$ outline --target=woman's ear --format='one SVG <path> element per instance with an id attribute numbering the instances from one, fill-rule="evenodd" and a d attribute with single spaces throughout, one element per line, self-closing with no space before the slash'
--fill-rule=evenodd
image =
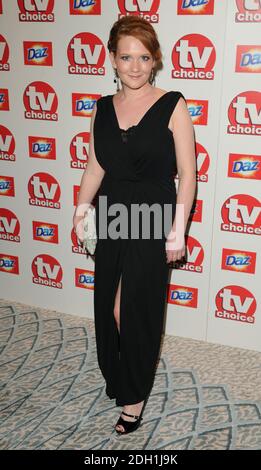
<path id="1" fill-rule="evenodd" d="M 113 67 L 114 68 L 116 68 L 115 57 L 113 52 L 110 52 L 109 55 L 110 60 Z"/>

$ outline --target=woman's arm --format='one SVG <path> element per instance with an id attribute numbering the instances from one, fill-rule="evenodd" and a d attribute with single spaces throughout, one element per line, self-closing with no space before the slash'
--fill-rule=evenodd
<path id="1" fill-rule="evenodd" d="M 175 232 L 177 227 L 179 231 L 179 226 L 177 224 L 177 219 L 180 209 L 182 213 L 183 223 L 181 238 L 184 237 L 187 224 L 189 218 L 195 195 L 196 183 L 196 165 L 195 144 L 193 123 L 186 104 L 183 98 L 181 97 L 178 102 L 172 115 L 171 120 L 174 141 L 175 143 L 176 157 L 179 180 L 177 196 L 177 204 L 181 204 L 177 208 L 176 215 L 173 222 L 172 230 Z M 185 253 L 185 246 L 176 250 L 168 250 L 167 257 L 171 262 L 181 258 Z"/>

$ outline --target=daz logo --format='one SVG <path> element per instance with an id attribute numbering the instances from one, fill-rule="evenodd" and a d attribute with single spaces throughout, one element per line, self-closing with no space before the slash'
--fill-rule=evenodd
<path id="1" fill-rule="evenodd" d="M 61 192 L 60 190 L 60 186 L 56 179 L 52 175 L 45 173 L 37 173 L 32 175 L 28 183 L 29 200 L 29 204 L 34 206 L 45 207 L 56 209 L 60 209 L 60 196 Z"/>
<path id="2" fill-rule="evenodd" d="M 235 154 L 231 153 L 229 155 L 228 176 L 230 177 L 247 179 L 251 179 L 260 180 L 261 178 L 261 155 L 255 155 Z"/>
<path id="3" fill-rule="evenodd" d="M 254 314 L 256 310 L 256 301 L 252 293 L 243 287 L 234 285 L 230 285 L 224 287 L 217 293 L 215 301 L 217 310 L 215 310 L 215 317 L 218 318 L 231 320 L 238 321 L 246 323 L 255 323 Z"/>
<path id="4" fill-rule="evenodd" d="M 4 127 L 5 126 L 0 125 L 0 160 L 14 161 L 16 160 L 15 151 L 15 140 L 13 135 L 8 128 Z"/>
<path id="5" fill-rule="evenodd" d="M 256 253 L 247 251 L 240 251 L 235 249 L 231 249 L 223 248 L 222 253 L 222 264 L 221 268 L 225 270 L 229 270 L 231 271 L 251 274 L 255 274 L 256 258 Z"/>
<path id="6" fill-rule="evenodd" d="M 34 221 L 32 222 L 33 228 L 33 239 L 36 240 L 45 242 L 58 244 L 58 225 L 39 221 Z"/>
<path id="7" fill-rule="evenodd" d="M 87 165 L 88 155 L 88 146 L 90 138 L 90 133 L 88 132 L 83 132 L 76 135 L 71 142 L 70 146 L 71 164 L 71 168 L 84 169 L 85 169 Z"/>
<path id="8" fill-rule="evenodd" d="M 45 254 L 40 254 L 35 257 L 32 262 L 32 270 L 33 276 L 32 280 L 35 284 L 61 289 L 62 287 L 62 279 L 63 273 L 62 268 L 59 262 L 53 257 L 49 255 Z"/>
<path id="9" fill-rule="evenodd" d="M 42 137 L 29 136 L 28 138 L 29 148 L 29 156 L 32 158 L 40 158 L 44 159 L 55 160 L 56 158 L 56 145 L 55 140 L 54 138 Z"/>
<path id="10" fill-rule="evenodd" d="M 70 2 L 70 15 L 100 15 L 101 13 L 101 0 L 69 0 Z"/>
<path id="11" fill-rule="evenodd" d="M 235 71 L 242 73 L 261 73 L 261 46 L 258 45 L 254 46 L 246 46 L 240 45 L 242 46 L 237 46 L 236 59 L 236 64 Z"/>
<path id="12" fill-rule="evenodd" d="M 23 41 L 24 51 L 24 61 L 25 65 L 42 66 L 53 66 L 52 48 L 52 42 L 39 42 Z"/>
<path id="13" fill-rule="evenodd" d="M 248 135 L 261 135 L 261 93 L 257 91 L 247 91 L 243 92 L 235 97 L 230 104 L 228 111 L 228 116 L 230 123 L 227 127 L 227 132 L 231 134 Z"/>
<path id="14" fill-rule="evenodd" d="M 178 0 L 178 7 L 177 11 L 178 15 L 213 15 L 214 11 L 214 0 Z"/>
<path id="15" fill-rule="evenodd" d="M 208 101 L 206 100 L 188 100 L 187 98 L 188 108 L 189 112 L 193 123 L 193 125 L 207 125 L 208 119 Z"/>
<path id="16" fill-rule="evenodd" d="M 9 59 L 9 47 L 4 37 L 0 34 L 0 71 L 9 71 L 10 69 L 10 65 L 8 61 Z"/>
<path id="17" fill-rule="evenodd" d="M 68 66 L 68 70 L 70 74 L 74 74 L 97 75 L 101 76 L 105 74 L 105 69 L 103 65 L 105 60 L 105 50 L 104 46 L 100 40 L 97 36 L 91 33 L 80 33 L 73 37 L 68 46 L 67 51 L 68 58 L 70 65 Z"/>
<path id="18" fill-rule="evenodd" d="M 14 177 L 10 176 L 1 176 L 0 174 L 0 196 L 15 197 L 15 196 Z"/>
<path id="19" fill-rule="evenodd" d="M 72 114 L 73 116 L 86 117 L 91 117 L 93 109 L 95 103 L 101 96 L 102 95 L 94 94 L 90 95 L 86 95 L 79 93 L 73 93 L 72 96 Z"/>
<path id="20" fill-rule="evenodd" d="M 20 223 L 17 217 L 11 210 L 3 208 L 0 208 L 0 239 L 12 242 L 16 242 L 19 243 L 20 241 Z"/>
<path id="21" fill-rule="evenodd" d="M 53 7 L 54 9 L 54 0 L 18 0 L 18 6 L 20 11 L 19 16 L 19 20 L 23 22 L 53 22 L 54 20 Z"/>
<path id="22" fill-rule="evenodd" d="M 188 34 L 190 35 L 183 36 L 175 45 L 172 52 L 172 61 L 174 68 L 172 71 L 172 78 L 207 80 L 214 80 L 214 73 L 213 69 L 216 61 L 216 53 L 215 48 L 211 41 L 205 36 L 198 34 Z"/>
<path id="23" fill-rule="evenodd" d="M 118 18 L 131 15 L 138 16 L 143 18 L 148 21 L 152 23 L 158 23 L 159 19 L 158 11 L 160 3 L 160 0 L 118 0 L 118 4 L 120 12 Z"/>
<path id="24" fill-rule="evenodd" d="M 185 286 L 169 284 L 168 289 L 168 293 L 167 297 L 168 299 L 168 303 L 169 303 L 185 307 L 196 308 L 197 308 L 198 292 L 196 288 Z"/>
<path id="25" fill-rule="evenodd" d="M 79 269 L 81 268 L 76 268 L 75 271 L 75 286 L 87 289 L 89 289 L 93 290 L 94 288 L 94 272 L 89 270 Z"/>
<path id="26" fill-rule="evenodd" d="M 0 111 L 9 111 L 9 98 L 8 89 L 2 89 L 0 87 Z"/>
<path id="27" fill-rule="evenodd" d="M 49 84 L 44 82 L 37 81 L 33 82 L 26 87 L 23 98 L 25 109 L 25 118 L 30 119 L 42 120 L 53 121 L 57 121 L 58 119 L 57 109 L 58 105 L 58 99 L 56 94 L 53 88 Z"/>
<path id="28" fill-rule="evenodd" d="M 261 235 L 261 203 L 255 198 L 249 195 L 243 194 L 238 194 L 228 198 L 224 203 L 221 210 L 222 221 L 221 226 L 221 230 L 223 231 L 241 233 L 246 233 L 250 235 Z"/>
<path id="29" fill-rule="evenodd" d="M 256 23 L 261 22 L 261 0 L 236 0 L 236 4 L 238 10 L 235 17 L 236 22 L 245 22 Z"/>
<path id="30" fill-rule="evenodd" d="M 9 274 L 19 274 L 19 259 L 18 257 L 3 253 L 0 253 L 0 271 Z"/>

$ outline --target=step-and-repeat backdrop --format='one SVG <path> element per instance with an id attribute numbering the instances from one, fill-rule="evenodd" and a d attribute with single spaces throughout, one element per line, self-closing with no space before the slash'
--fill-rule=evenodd
<path id="1" fill-rule="evenodd" d="M 72 219 L 82 174 L 88 163 L 90 119 L 94 102 L 103 95 L 116 93 L 113 71 L 106 46 L 110 29 L 117 19 L 125 15 L 139 15 L 151 22 L 158 34 L 163 54 L 164 68 L 156 78 L 156 86 L 168 90 L 179 90 L 184 94 L 194 124 L 196 141 L 198 187 L 187 231 L 187 258 L 184 264 L 177 263 L 171 270 L 167 299 L 166 333 L 202 340 L 261 351 L 260 270 L 260 235 L 261 81 L 261 0 L 1 0 L 0 5 L 0 157 L 1 161 L 0 184 L 0 236 L 1 244 L 0 267 L 1 297 L 76 315 L 93 317 L 94 260 L 82 249 L 73 230 Z"/>

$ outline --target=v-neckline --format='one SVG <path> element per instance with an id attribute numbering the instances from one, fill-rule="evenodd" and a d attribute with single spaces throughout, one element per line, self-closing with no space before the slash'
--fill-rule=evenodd
<path id="1" fill-rule="evenodd" d="M 138 128 L 142 123 L 147 116 L 161 100 L 162 98 L 171 93 L 173 93 L 173 91 L 169 91 L 167 92 L 166 92 L 157 99 L 148 109 L 137 124 L 135 125 L 130 126 L 126 129 L 122 129 L 119 124 L 119 123 L 115 108 L 113 101 L 113 96 L 115 95 L 109 95 L 111 99 L 110 102 L 111 102 L 112 110 L 113 112 L 116 125 L 119 131 L 122 131 L 127 132 L 129 129 L 134 128 Z"/>

